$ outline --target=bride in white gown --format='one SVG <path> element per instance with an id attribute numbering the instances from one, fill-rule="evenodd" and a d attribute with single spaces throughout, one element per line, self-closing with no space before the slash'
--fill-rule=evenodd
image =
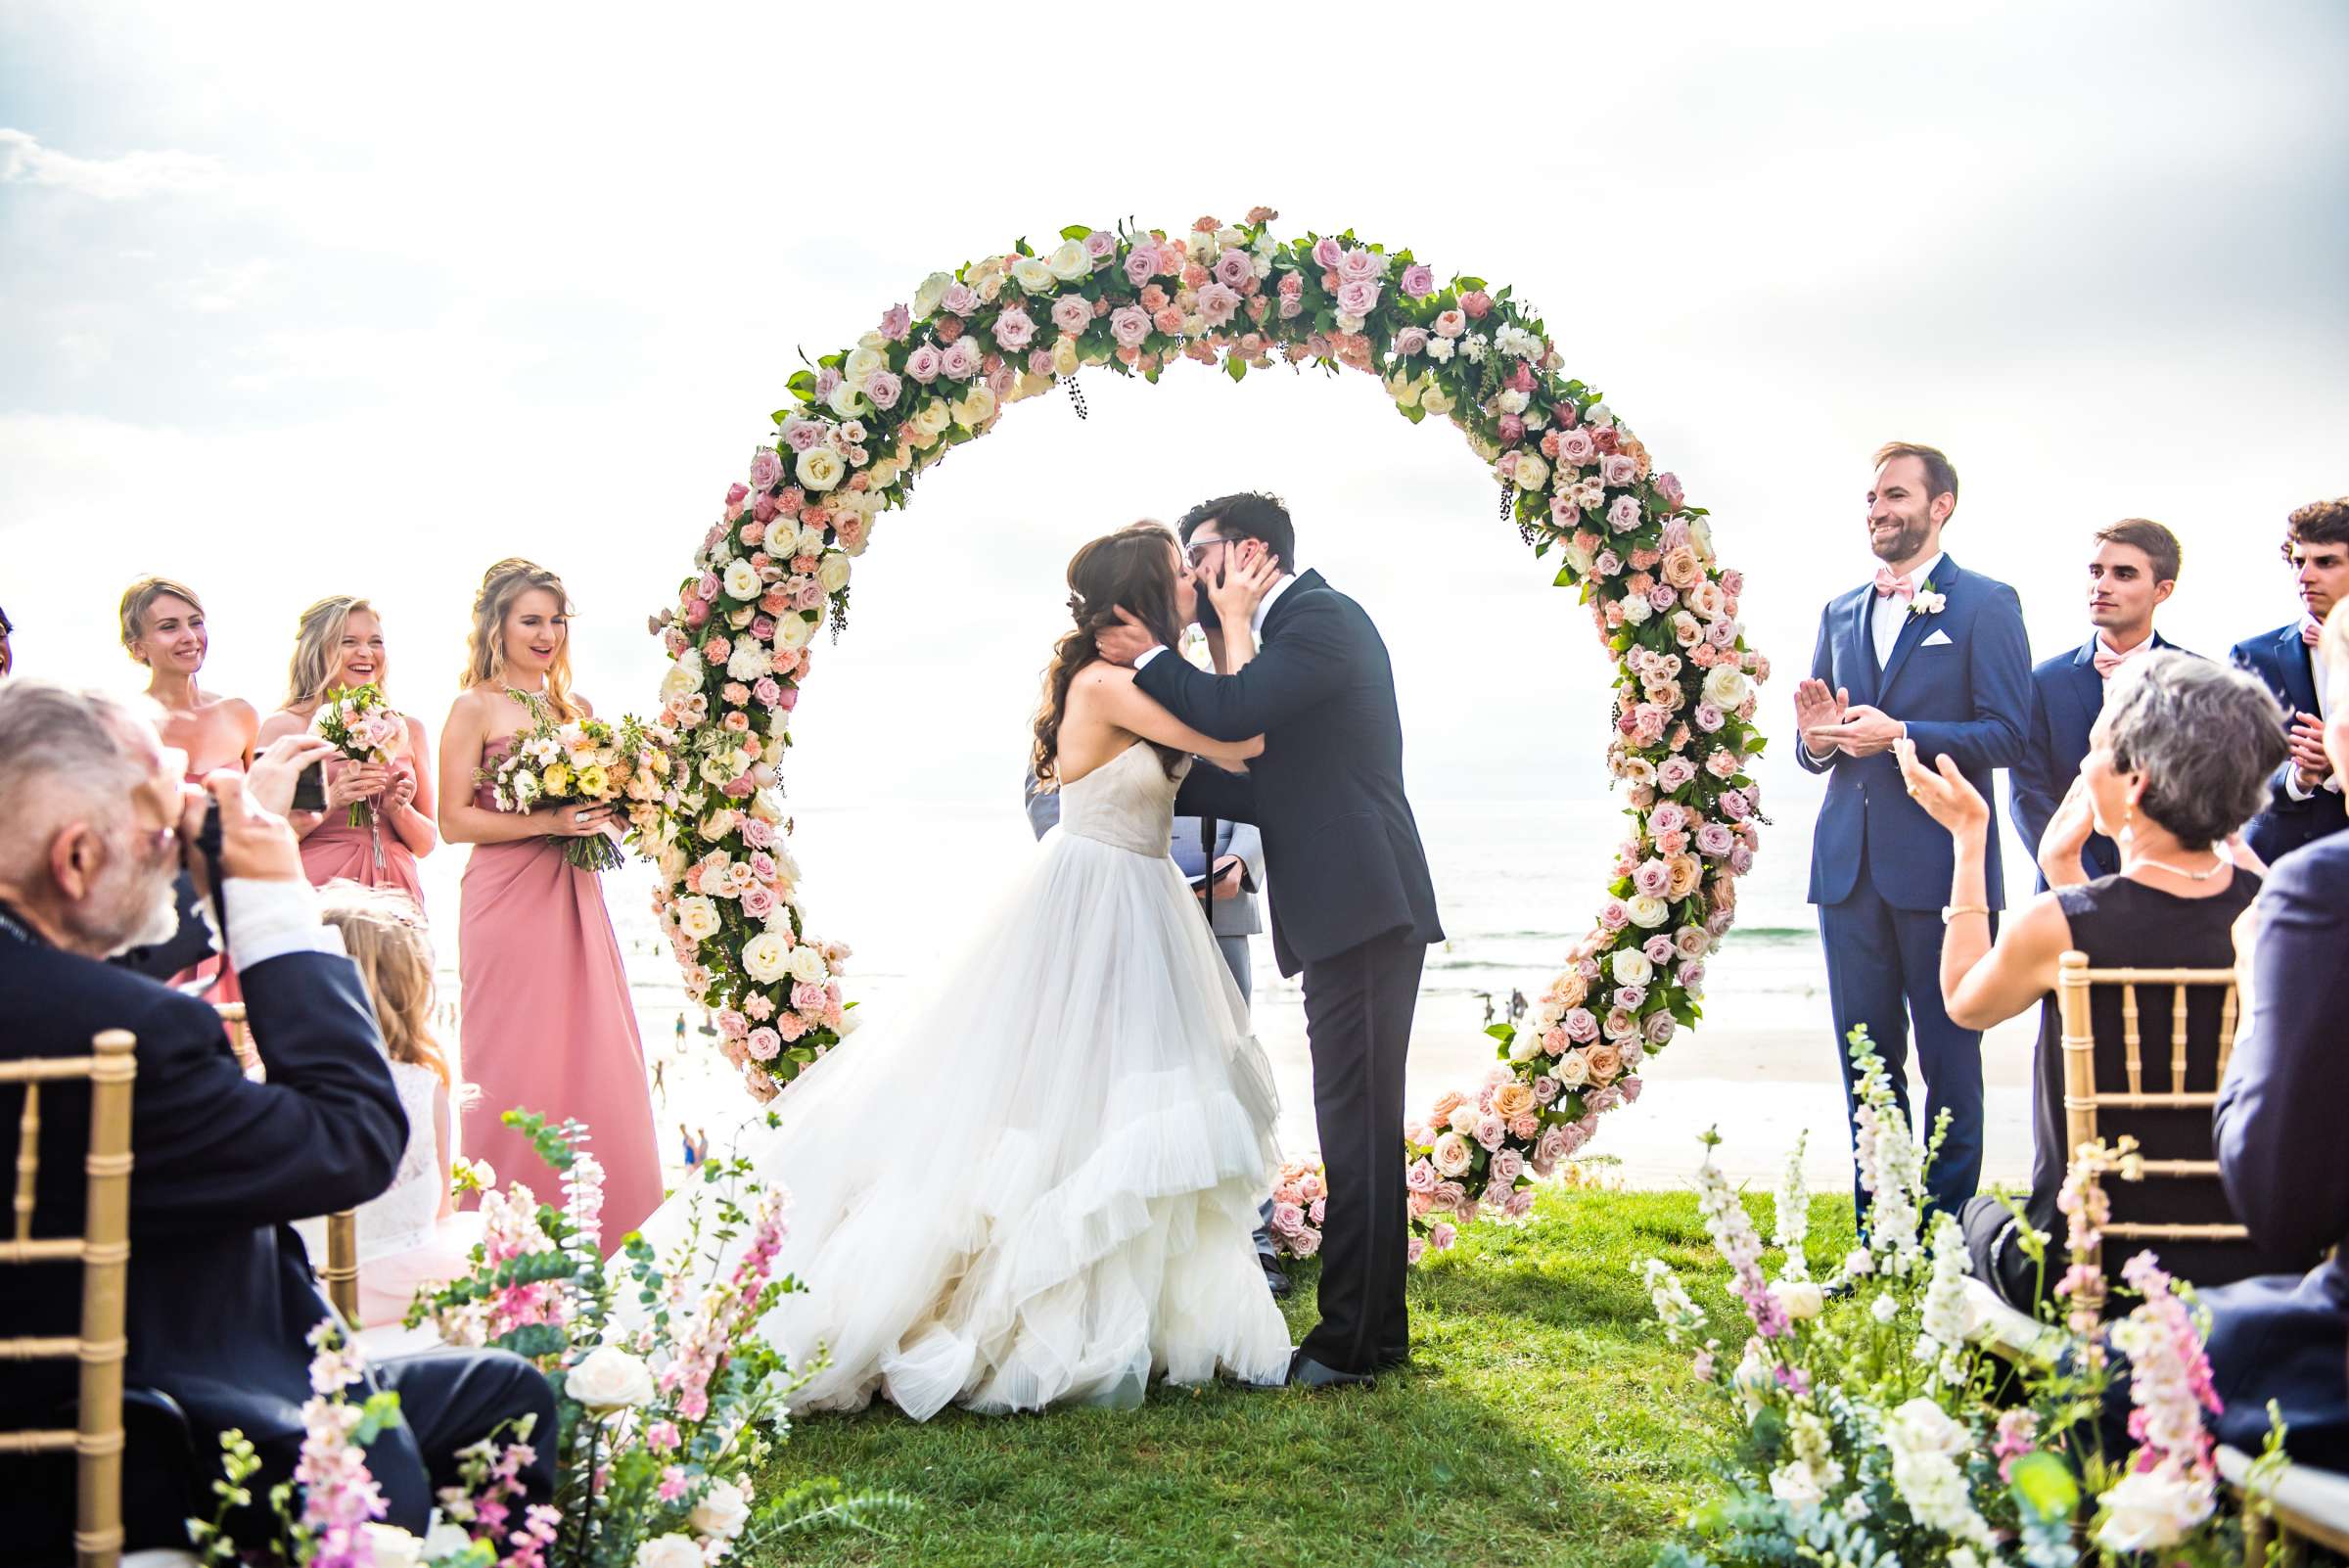
<path id="1" fill-rule="evenodd" d="M 1168 848 L 1175 791 L 1193 754 L 1237 768 L 1263 742 L 1218 743 L 1181 725 L 1131 685 L 1131 672 L 1094 660 L 1091 637 L 1124 603 L 1172 643 L 1192 615 L 1194 588 L 1170 531 L 1140 524 L 1085 545 L 1068 569 L 1076 627 L 1059 642 L 1036 725 L 1038 777 L 1060 783 L 1062 819 L 925 999 L 818 1061 L 739 1135 L 735 1150 L 794 1194 L 790 1232 L 775 1268 L 809 1287 L 784 1299 L 760 1326 L 798 1369 L 829 1360 L 793 1402 L 798 1408 L 860 1408 L 878 1392 L 919 1420 L 953 1402 L 986 1413 L 1062 1404 L 1139 1405 L 1148 1380 L 1281 1382 L 1291 1354 L 1284 1320 L 1267 1290 L 1251 1236 L 1274 1165 L 1275 1089 L 1239 994 Z M 644 1236 L 665 1253 L 682 1232 L 691 1182 L 643 1224 Z"/>

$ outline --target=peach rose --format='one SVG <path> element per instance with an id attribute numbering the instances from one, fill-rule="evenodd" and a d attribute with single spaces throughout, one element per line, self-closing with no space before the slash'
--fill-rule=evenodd
<path id="1" fill-rule="evenodd" d="M 1584 1053 L 1591 1080 L 1602 1084 L 1611 1083 L 1621 1072 L 1621 1058 L 1618 1049 L 1612 1044 L 1601 1043 L 1590 1047 Z"/>
<path id="2" fill-rule="evenodd" d="M 1670 878 L 1666 897 L 1671 899 L 1683 899 L 1698 886 L 1702 879 L 1701 861 L 1695 855 L 1681 853 L 1673 856 L 1666 862 Z"/>
<path id="3" fill-rule="evenodd" d="M 1525 1083 L 1513 1081 L 1494 1090 L 1493 1111 L 1506 1120 L 1513 1120 L 1534 1110 L 1535 1099 L 1532 1087 Z"/>

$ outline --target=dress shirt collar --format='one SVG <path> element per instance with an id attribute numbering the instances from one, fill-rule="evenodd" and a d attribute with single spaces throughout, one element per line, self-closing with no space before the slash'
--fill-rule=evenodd
<path id="1" fill-rule="evenodd" d="M 1275 601 L 1297 581 L 1295 574 L 1283 576 L 1267 590 L 1253 612 L 1251 622 L 1251 631 L 1260 638 L 1269 612 Z"/>

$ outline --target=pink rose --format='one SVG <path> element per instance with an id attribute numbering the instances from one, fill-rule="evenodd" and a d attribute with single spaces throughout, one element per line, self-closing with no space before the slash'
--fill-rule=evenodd
<path id="1" fill-rule="evenodd" d="M 1640 950 L 1654 965 L 1665 966 L 1671 963 L 1675 955 L 1672 938 L 1661 933 L 1647 939 Z"/>
<path id="2" fill-rule="evenodd" d="M 1128 282 L 1136 288 L 1144 287 L 1161 269 L 1163 264 L 1161 254 L 1154 244 L 1146 242 L 1135 245 L 1125 259 L 1124 269 Z"/>
<path id="3" fill-rule="evenodd" d="M 894 373 L 884 370 L 873 373 L 867 380 L 864 391 L 876 409 L 887 410 L 895 406 L 902 392 L 902 380 Z"/>
<path id="4" fill-rule="evenodd" d="M 1525 1160 L 1516 1149 L 1504 1148 L 1493 1154 L 1488 1170 L 1489 1181 L 1506 1188 L 1514 1183 L 1525 1168 Z"/>
<path id="5" fill-rule="evenodd" d="M 1461 295 L 1460 307 L 1470 319 L 1482 319 L 1494 309 L 1494 300 L 1488 293 L 1480 289 Z"/>
<path id="6" fill-rule="evenodd" d="M 745 914 L 754 919 L 762 920 L 773 911 L 777 903 L 776 897 L 771 889 L 761 884 L 755 884 L 741 894 L 740 902 Z"/>
<path id="7" fill-rule="evenodd" d="M 782 461 L 775 451 L 762 448 L 755 454 L 750 471 L 751 485 L 761 490 L 771 487 L 782 476 Z M 729 491 L 728 503 L 733 504 L 742 499 L 741 495 Z"/>
<path id="8" fill-rule="evenodd" d="M 1239 290 L 1254 277 L 1253 258 L 1244 251 L 1234 249 L 1222 252 L 1212 272 L 1218 281 L 1229 288 Z"/>
<path id="9" fill-rule="evenodd" d="M 1451 1249 L 1456 1241 L 1456 1227 L 1448 1222 L 1438 1221 L 1430 1226 L 1428 1241 L 1429 1245 L 1439 1252 Z"/>
<path id="10" fill-rule="evenodd" d="M 1368 317 L 1376 308 L 1380 294 L 1380 287 L 1375 281 L 1349 281 L 1341 283 L 1336 295 L 1337 308 L 1344 314 L 1359 317 Z"/>
<path id="11" fill-rule="evenodd" d="M 1107 257 L 1116 252 L 1118 241 L 1114 233 L 1096 229 L 1086 234 L 1084 241 L 1087 256 L 1096 261 Z"/>
<path id="12" fill-rule="evenodd" d="M 1413 1161 L 1406 1171 L 1406 1189 L 1414 1193 L 1432 1194 L 1437 1186 L 1439 1178 L 1432 1165 L 1425 1157 Z"/>
<path id="13" fill-rule="evenodd" d="M 1428 334 L 1424 328 L 1415 325 L 1405 328 L 1397 334 L 1394 343 L 1394 351 L 1398 356 L 1406 357 L 1422 353 L 1428 342 Z"/>
<path id="14" fill-rule="evenodd" d="M 1093 319 L 1091 303 L 1080 295 L 1063 295 L 1054 301 L 1050 312 L 1053 323 L 1063 334 L 1072 337 L 1082 334 Z"/>
<path id="15" fill-rule="evenodd" d="M 1634 495 L 1620 494 L 1609 504 L 1606 514 L 1606 520 L 1610 528 L 1619 532 L 1626 532 L 1637 528 L 1641 517 L 1639 503 Z"/>
<path id="16" fill-rule="evenodd" d="M 743 1015 L 734 1009 L 728 1008 L 719 1010 L 715 1018 L 715 1024 L 721 1036 L 733 1039 L 742 1039 L 748 1035 L 748 1025 Z"/>
<path id="17" fill-rule="evenodd" d="M 1600 1031 L 1596 1016 L 1588 1008 L 1577 1007 L 1569 1010 L 1564 1017 L 1562 1024 L 1566 1034 L 1574 1042 L 1586 1044 L 1597 1038 Z"/>
<path id="18" fill-rule="evenodd" d="M 1241 296 L 1221 282 L 1208 284 L 1199 291 L 1198 301 L 1200 315 L 1211 326 L 1220 326 L 1228 323 L 1238 311 Z"/>
<path id="19" fill-rule="evenodd" d="M 982 302 L 976 291 L 967 284 L 959 281 L 948 286 L 943 294 L 941 302 L 943 309 L 956 316 L 968 316 L 974 313 Z"/>
<path id="20" fill-rule="evenodd" d="M 1437 336 L 1455 339 L 1464 334 L 1467 327 L 1467 318 L 1459 308 L 1453 308 L 1440 312 L 1433 322 L 1433 331 Z"/>
<path id="21" fill-rule="evenodd" d="M 1016 351 L 1025 348 L 1033 339 L 1037 329 L 1035 321 L 1021 307 L 1015 306 L 998 315 L 993 328 L 993 335 L 997 343 L 1005 348 Z"/>
<path id="22" fill-rule="evenodd" d="M 1661 860 L 1651 858 L 1635 868 L 1632 878 L 1636 892 L 1652 897 L 1662 896 L 1671 882 L 1669 870 Z"/>
<path id="23" fill-rule="evenodd" d="M 887 340 L 894 342 L 901 342 L 909 332 L 912 318 L 909 308 L 901 302 L 891 306 L 885 311 L 880 324 L 880 331 Z"/>
<path id="24" fill-rule="evenodd" d="M 760 1062 L 771 1060 L 781 1052 L 781 1038 L 773 1028 L 761 1027 L 751 1031 L 745 1043 L 750 1057 Z"/>
<path id="25" fill-rule="evenodd" d="M 1128 305 L 1113 311 L 1110 318 L 1111 333 L 1116 342 L 1127 346 L 1137 346 L 1145 341 L 1151 329 L 1151 321 L 1147 312 L 1137 306 Z"/>
<path id="26" fill-rule="evenodd" d="M 1428 1244 L 1425 1239 L 1414 1235 L 1409 1238 L 1406 1244 L 1406 1266 L 1417 1266 L 1427 1251 Z"/>
<path id="27" fill-rule="evenodd" d="M 958 340 L 946 349 L 941 361 L 941 369 L 945 376 L 956 381 L 967 381 L 979 372 L 984 356 L 973 340 L 965 338 Z"/>
<path id="28" fill-rule="evenodd" d="M 1734 835 L 1727 825 L 1715 822 L 1706 824 L 1696 835 L 1696 846 L 1701 854 L 1717 858 L 1728 855 L 1736 846 Z"/>
<path id="29" fill-rule="evenodd" d="M 1633 484 L 1636 476 L 1636 461 L 1627 454 L 1612 453 L 1602 457 L 1599 465 L 1603 483 L 1612 487 L 1621 487 Z"/>
<path id="30" fill-rule="evenodd" d="M 1342 249 L 1336 238 L 1324 236 L 1316 241 L 1311 253 L 1315 263 L 1323 269 L 1335 269 L 1342 258 Z"/>
<path id="31" fill-rule="evenodd" d="M 1621 899 L 1610 899 L 1602 905 L 1598 915 L 1599 922 L 1606 930 L 1617 931 L 1624 929 L 1631 922 L 1628 907 Z"/>
<path id="32" fill-rule="evenodd" d="M 1415 300 L 1424 298 L 1435 290 L 1435 282 L 1432 270 L 1427 264 L 1414 262 L 1405 268 L 1399 281 L 1401 289 L 1409 298 Z"/>
<path id="33" fill-rule="evenodd" d="M 1561 464 L 1578 467 L 1591 462 L 1597 455 L 1595 444 L 1589 431 L 1577 428 L 1565 431 L 1559 438 L 1558 457 Z"/>

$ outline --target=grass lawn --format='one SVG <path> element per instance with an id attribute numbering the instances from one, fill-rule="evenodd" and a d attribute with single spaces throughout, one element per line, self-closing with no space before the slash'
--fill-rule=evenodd
<path id="1" fill-rule="evenodd" d="M 1413 1366 L 1366 1391 L 1156 1390 L 1141 1411 L 1070 1410 L 1039 1417 L 979 1418 L 952 1409 L 919 1425 L 881 1406 L 856 1417 L 810 1417 L 761 1480 L 768 1487 L 818 1474 L 915 1497 L 923 1506 L 885 1538 L 846 1531 L 801 1537 L 757 1563 L 1044 1565 L 1048 1564 L 1474 1565 L 1644 1565 L 1661 1534 L 1711 1482 L 1704 1461 L 1724 1431 L 1686 1369 L 1686 1352 L 1665 1346 L 1634 1268 L 1651 1254 L 1678 1268 L 1731 1356 L 1744 1336 L 1690 1193 L 1551 1190 L 1526 1227 L 1472 1226 L 1458 1248 L 1411 1276 Z M 1815 1200 L 1810 1252 L 1818 1268 L 1848 1250 L 1853 1226 L 1848 1199 Z M 1309 1265 L 1287 1314 L 1297 1336 L 1313 1321 Z M 1767 1237 L 1770 1202 L 1757 1191 L 1747 1200 Z"/>

